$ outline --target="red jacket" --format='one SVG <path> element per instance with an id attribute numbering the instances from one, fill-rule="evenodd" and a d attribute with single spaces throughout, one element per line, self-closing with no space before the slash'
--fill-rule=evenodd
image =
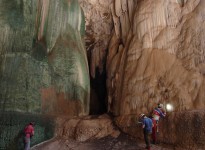
<path id="1" fill-rule="evenodd" d="M 25 136 L 29 138 L 34 135 L 34 127 L 33 126 L 29 124 L 29 125 L 26 126 L 24 130 Z"/>

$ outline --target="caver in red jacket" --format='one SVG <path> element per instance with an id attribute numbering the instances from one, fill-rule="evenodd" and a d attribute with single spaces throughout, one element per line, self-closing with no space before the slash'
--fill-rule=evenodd
<path id="1" fill-rule="evenodd" d="M 34 134 L 34 130 L 33 123 L 28 123 L 30 124 L 26 126 L 24 130 L 24 132 L 25 136 L 29 138 L 33 136 Z"/>
<path id="2" fill-rule="evenodd" d="M 157 125 L 156 121 L 153 117 L 152 120 L 153 125 L 152 130 L 152 141 L 154 145 L 156 143 L 156 139 Z"/>

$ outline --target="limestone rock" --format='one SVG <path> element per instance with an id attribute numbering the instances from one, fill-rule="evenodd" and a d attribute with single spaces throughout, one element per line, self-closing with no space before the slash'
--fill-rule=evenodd
<path id="1" fill-rule="evenodd" d="M 107 63 L 107 72 L 108 74 L 107 83 L 109 110 L 119 117 L 120 123 L 122 127 L 127 124 L 133 123 L 132 118 L 126 117 L 135 114 L 144 113 L 150 115 L 154 107 L 160 102 L 165 104 L 172 103 L 176 114 L 182 111 L 185 113 L 194 110 L 205 109 L 204 80 L 204 63 L 205 54 L 204 49 L 205 45 L 203 40 L 205 35 L 204 19 L 205 13 L 204 9 L 205 5 L 205 1 L 199 0 L 188 1 L 171 0 L 167 1 L 161 0 L 153 0 L 147 1 L 139 0 L 137 1 L 131 1 L 127 2 L 129 21 L 123 21 L 122 14 L 120 17 L 120 26 L 123 34 L 120 34 L 119 41 L 112 39 L 109 44 Z M 179 124 L 180 120 L 170 116 L 175 124 Z M 170 141 L 166 138 L 170 143 L 177 143 L 181 140 L 176 136 L 176 141 Z M 183 129 L 174 125 L 173 130 L 179 131 Z M 189 141 L 197 146 L 197 141 L 193 139 Z M 196 132 L 203 132 L 203 126 L 201 123 L 200 129 Z M 115 33 L 113 37 L 118 34 L 117 30 L 112 29 Z M 189 112 L 192 117 L 196 113 Z M 187 133 L 183 138 L 190 136 Z M 130 4 L 134 2 L 134 7 Z M 121 44 L 123 48 L 119 50 Z M 130 32 L 123 33 L 126 30 Z M 163 131 L 164 135 L 167 132 Z M 165 130 L 169 130 L 167 127 Z"/>
<path id="2" fill-rule="evenodd" d="M 82 11 L 77 0 L 72 0 L 13 0 L 9 1 L 5 0 L 1 0 L 0 3 L 0 87 L 0 149 L 23 149 L 22 137 L 23 132 L 21 131 L 25 125 L 32 121 L 36 122 L 36 130 L 32 145 L 41 142 L 53 136 L 52 130 L 49 126 L 49 121 L 41 115 L 56 115 L 80 116 L 89 114 L 90 85 L 88 65 L 85 47 L 83 37 L 84 27 L 84 19 Z M 49 130 L 46 134 L 44 130 Z"/>
<path id="3" fill-rule="evenodd" d="M 127 3 L 128 7 L 128 9 L 127 10 L 129 14 L 129 16 L 130 24 L 132 22 L 133 14 L 135 6 L 135 4 L 134 0 L 129 0 L 127 1 L 128 5 Z"/>
<path id="4" fill-rule="evenodd" d="M 120 56 L 119 60 L 119 65 L 111 65 L 116 63 L 117 60 L 113 61 L 117 53 L 110 48 L 107 61 L 108 65 L 115 68 L 107 68 L 107 71 L 112 77 L 119 73 L 119 82 L 113 82 L 111 78 L 108 78 L 108 85 L 112 85 L 118 93 L 122 93 L 120 97 L 117 97 L 115 93 L 109 92 L 114 95 L 110 95 L 111 99 L 118 99 L 121 111 L 115 114 L 122 114 L 139 113 L 142 111 L 149 113 L 158 102 L 167 103 L 171 102 L 174 106 L 176 111 L 204 108 L 205 104 L 201 99 L 204 99 L 200 93 L 203 83 L 203 74 L 201 74 L 201 69 L 204 63 L 203 58 L 204 53 L 203 49 L 204 45 L 202 40 L 204 35 L 204 27 L 202 26 L 196 28 L 194 23 L 202 24 L 203 20 L 200 16 L 205 13 L 201 8 L 204 4 L 204 2 L 197 0 L 184 2 L 184 7 L 179 7 L 176 1 L 167 1 L 157 0 L 155 5 L 152 5 L 152 1 L 138 1 L 137 7 L 134 11 L 133 25 L 131 31 L 129 34 L 120 35 L 123 40 L 125 36 L 128 40 L 124 44 L 123 55 Z M 126 26 L 122 24 L 130 24 L 126 21 L 121 23 L 120 21 L 121 27 Z M 116 67 L 120 66 L 120 70 L 116 72 Z M 114 41 L 109 44 L 114 46 Z M 112 89 L 109 86 L 108 91 Z M 119 45 L 121 43 L 115 43 Z"/>
<path id="5" fill-rule="evenodd" d="M 86 34 L 85 38 L 86 46 L 87 51 L 90 62 L 89 64 L 90 68 L 91 77 L 95 78 L 96 69 L 98 68 L 100 72 L 101 74 L 105 68 L 104 67 L 105 61 L 104 61 L 106 56 L 108 45 L 110 39 L 110 35 L 112 31 L 113 23 L 111 11 L 110 6 L 112 6 L 113 0 L 102 0 L 104 1 L 98 0 L 79 0 L 81 6 L 83 10 L 85 15 L 86 25 Z"/>
<path id="6" fill-rule="evenodd" d="M 73 0 L 66 1 L 60 0 L 54 1 L 50 0 L 28 1 L 18 1 L 20 0 L 8 1 L 4 0 L 0 2 L 0 30 L 3 36 L 0 37 L 0 54 L 1 59 L 0 64 L 0 104 L 0 110 L 50 114 L 84 115 L 89 113 L 89 96 L 90 92 L 89 77 L 89 73 L 86 53 L 82 38 L 83 34 L 82 34 L 83 14 L 77 1 Z"/>
<path id="7" fill-rule="evenodd" d="M 57 125 L 56 132 L 57 136 L 63 137 L 66 139 L 71 139 L 77 141 L 81 141 L 81 142 L 94 139 L 99 139 L 105 137 L 109 135 L 116 137 L 119 135 L 119 131 L 115 129 L 114 125 L 113 125 L 112 121 L 108 115 L 102 115 L 98 117 L 92 116 L 80 118 L 67 119 L 65 122 L 65 120 L 61 118 L 57 119 Z M 63 124 L 62 125 L 62 120 L 64 120 Z"/>
<path id="8" fill-rule="evenodd" d="M 111 8 L 111 10 L 113 19 L 115 31 L 116 36 L 117 36 L 119 39 L 121 34 L 120 29 L 120 23 L 119 16 L 118 18 L 115 14 L 114 6 L 112 4 L 110 8 Z"/>
<path id="9" fill-rule="evenodd" d="M 123 0 L 115 0 L 115 4 L 114 2 L 115 6 L 114 9 L 115 7 L 115 13 L 117 17 L 120 17 L 122 13 L 122 5 L 124 9 L 124 6 L 122 4 Z"/>
<path id="10" fill-rule="evenodd" d="M 174 112 L 166 114 L 168 115 L 164 118 L 159 121 L 159 129 L 158 140 L 162 143 L 168 143 L 177 146 L 183 147 L 183 149 L 203 149 L 205 148 L 205 144 L 204 142 L 205 138 L 204 133 L 205 135 L 205 120 L 204 122 L 205 111 L 203 110 L 194 110 L 190 111 Z M 138 119 L 138 115 L 121 115 L 120 117 L 116 117 L 115 123 L 125 132 L 137 138 L 143 139 L 143 133 L 141 124 L 137 123 Z"/>

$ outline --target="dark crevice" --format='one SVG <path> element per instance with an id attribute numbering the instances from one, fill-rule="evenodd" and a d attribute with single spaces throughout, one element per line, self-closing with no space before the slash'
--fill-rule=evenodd
<path id="1" fill-rule="evenodd" d="M 90 77 L 92 78 L 90 79 L 91 85 L 90 108 L 90 115 L 94 115 L 106 113 L 107 111 L 107 98 L 106 81 L 106 73 L 105 66 L 103 72 L 100 73 L 99 68 L 96 69 L 95 78 Z"/>

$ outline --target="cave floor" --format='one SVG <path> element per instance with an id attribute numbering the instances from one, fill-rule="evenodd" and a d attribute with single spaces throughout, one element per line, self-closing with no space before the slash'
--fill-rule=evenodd
<path id="1" fill-rule="evenodd" d="M 59 139 L 56 138 L 39 145 L 36 146 L 31 149 L 34 150 L 78 150 L 145 150 L 145 145 L 143 141 L 134 139 L 131 137 L 125 134 L 122 134 L 122 132 L 118 138 L 114 138 L 110 136 L 105 137 L 101 139 L 91 139 L 85 142 L 78 142 L 69 140 Z M 151 150 L 171 150 L 175 149 L 176 150 L 180 150 L 170 146 L 159 144 L 157 145 L 153 145 L 151 146 Z"/>

